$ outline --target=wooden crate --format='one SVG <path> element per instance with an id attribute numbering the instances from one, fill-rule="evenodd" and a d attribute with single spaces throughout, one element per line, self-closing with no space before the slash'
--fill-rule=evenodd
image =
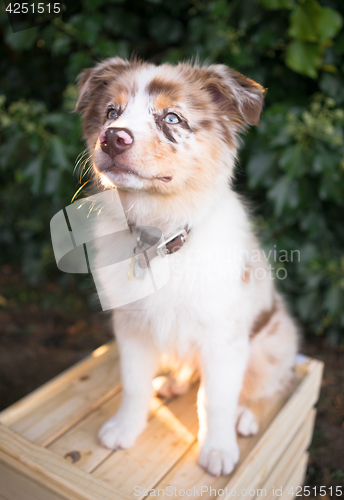
<path id="1" fill-rule="evenodd" d="M 202 498 L 232 498 L 276 497 L 276 488 L 283 487 L 281 498 L 291 498 L 286 489 L 302 485 L 307 461 L 307 449 L 311 440 L 315 414 L 314 405 L 318 399 L 323 367 L 321 362 L 305 358 L 297 368 L 297 381 L 291 394 L 257 406 L 253 409 L 259 414 L 260 430 L 257 436 L 239 439 L 241 454 L 240 462 L 231 476 L 216 478 L 208 475 L 197 464 L 198 446 L 197 442 L 196 385 L 188 394 L 169 400 L 152 399 L 148 426 L 132 449 L 113 452 L 100 446 L 97 441 L 97 433 L 100 427 L 118 408 L 120 400 L 120 381 L 117 346 L 114 342 L 99 348 L 90 356 L 7 409 L 0 413 L 0 500 L 105 500 L 142 498 L 151 489 L 155 488 L 155 495 L 182 498 L 196 497 L 198 492 Z"/>

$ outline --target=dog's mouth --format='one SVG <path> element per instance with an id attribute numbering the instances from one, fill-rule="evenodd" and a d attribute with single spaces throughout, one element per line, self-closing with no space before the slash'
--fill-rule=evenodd
<path id="1" fill-rule="evenodd" d="M 112 165 L 104 169 L 103 172 L 105 175 L 110 174 L 123 174 L 133 175 L 138 178 L 140 179 L 149 180 L 158 180 L 164 182 L 169 182 L 172 180 L 172 176 L 168 175 L 169 176 L 158 176 L 160 175 L 150 177 L 144 176 L 140 174 L 136 171 L 127 167 L 120 165 L 114 161 Z"/>

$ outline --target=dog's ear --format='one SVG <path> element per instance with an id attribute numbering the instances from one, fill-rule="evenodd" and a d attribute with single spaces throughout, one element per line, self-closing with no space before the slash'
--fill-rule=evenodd
<path id="1" fill-rule="evenodd" d="M 74 111 L 83 114 L 87 107 L 89 101 L 92 95 L 103 86 L 105 86 L 123 70 L 129 67 L 130 62 L 122 59 L 119 57 L 115 57 L 104 60 L 93 68 L 88 68 L 81 72 L 77 78 L 77 84 L 79 92 L 79 96 Z"/>
<path id="2" fill-rule="evenodd" d="M 242 126 L 249 125 L 259 125 L 259 120 L 262 109 L 263 101 L 266 91 L 262 86 L 250 79 L 224 65 L 212 65 L 207 68 L 207 77 L 205 83 L 205 89 L 210 92 L 212 99 L 223 113 L 232 114 L 234 110 L 238 113 L 243 121 Z"/>

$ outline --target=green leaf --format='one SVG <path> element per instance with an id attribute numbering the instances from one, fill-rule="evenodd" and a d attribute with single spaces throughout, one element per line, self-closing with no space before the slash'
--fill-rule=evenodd
<path id="1" fill-rule="evenodd" d="M 291 9 L 293 6 L 293 0 L 260 0 L 260 3 L 266 8 L 272 10 L 287 9 Z"/>
<path id="2" fill-rule="evenodd" d="M 0 147 L 0 169 L 6 169 L 10 170 L 12 168 L 13 162 L 17 152 L 20 151 L 21 145 L 23 139 L 23 135 L 21 132 L 12 133 L 7 140 Z"/>
<path id="3" fill-rule="evenodd" d="M 51 139 L 51 159 L 53 164 L 58 168 L 62 170 L 64 169 L 69 170 L 71 166 L 71 164 L 68 159 L 66 154 L 64 142 L 63 144 L 62 140 L 58 137 L 56 136 Z"/>
<path id="4" fill-rule="evenodd" d="M 37 194 L 39 192 L 40 182 L 41 184 L 42 168 L 42 162 L 41 158 L 38 156 L 35 158 L 30 162 L 29 162 L 25 168 L 22 173 L 22 177 L 24 178 L 28 178 L 32 179 L 31 190 L 33 194 Z"/>
<path id="5" fill-rule="evenodd" d="M 328 175 L 323 177 L 319 192 L 319 198 L 322 200 L 329 200 L 334 201 L 338 203 L 342 203 L 344 192 L 344 187 L 339 179 L 331 179 Z"/>
<path id="6" fill-rule="evenodd" d="M 23 177 L 27 178 L 32 176 L 36 177 L 40 175 L 41 171 L 42 162 L 40 157 L 38 156 L 28 163 L 22 173 Z"/>
<path id="7" fill-rule="evenodd" d="M 317 254 L 318 250 L 315 244 L 314 243 L 306 242 L 301 248 L 302 263 L 305 264 L 315 259 Z"/>
<path id="8" fill-rule="evenodd" d="M 301 148 L 299 145 L 295 145 L 289 147 L 284 150 L 280 158 L 278 163 L 281 168 L 286 172 L 289 177 L 295 178 L 299 178 L 304 174 L 307 169 L 307 165 Z"/>
<path id="9" fill-rule="evenodd" d="M 54 40 L 52 47 L 52 54 L 57 55 L 67 54 L 70 50 L 71 43 L 72 41 L 70 37 L 66 36 L 60 36 Z"/>
<path id="10" fill-rule="evenodd" d="M 337 287 L 333 286 L 327 290 L 325 297 L 324 305 L 326 310 L 330 313 L 328 314 L 334 315 L 338 313 L 342 310 L 343 298 L 343 294 L 341 290 Z"/>
<path id="11" fill-rule="evenodd" d="M 270 169 L 273 158 L 273 153 L 267 153 L 265 154 L 260 154 L 256 155 L 248 162 L 247 169 L 249 180 L 248 179 L 249 187 L 253 188 L 260 184 L 260 182 Z"/>
<path id="12" fill-rule="evenodd" d="M 294 71 L 305 75 L 315 79 L 317 76 L 317 70 L 321 62 L 321 54 L 322 52 L 320 44 L 305 42 L 298 40 L 293 40 L 288 46 L 286 53 L 286 65 Z"/>
<path id="13" fill-rule="evenodd" d="M 298 298 L 297 305 L 298 312 L 300 316 L 304 321 L 308 321 L 316 317 L 316 313 L 318 309 L 317 298 L 318 298 L 317 289 Z"/>
<path id="14" fill-rule="evenodd" d="M 228 10 L 228 5 L 227 0 L 218 0 L 210 3 L 208 9 L 209 7 L 209 10 L 213 15 L 217 17 L 221 17 L 225 15 Z"/>
<path id="15" fill-rule="evenodd" d="M 58 188 L 58 183 L 59 175 L 57 171 L 51 169 L 47 172 L 45 181 L 44 190 L 45 194 L 55 194 Z"/>
<path id="16" fill-rule="evenodd" d="M 5 39 L 6 43 L 12 50 L 19 51 L 30 51 L 32 47 L 36 41 L 38 36 L 38 27 L 27 29 L 16 33 L 10 32 L 6 35 Z"/>
<path id="17" fill-rule="evenodd" d="M 268 196 L 273 202 L 275 206 L 275 212 L 277 216 L 280 216 L 286 206 L 293 207 L 297 206 L 298 200 L 298 193 L 297 184 L 292 180 L 286 176 L 282 176 L 277 182 L 272 189 L 268 190 Z"/>
<path id="18" fill-rule="evenodd" d="M 338 34 L 342 26 L 343 22 L 341 14 L 335 10 L 328 7 L 321 7 L 316 0 L 305 0 L 304 2 L 299 4 L 292 12 L 290 16 L 290 26 L 288 33 L 291 37 L 302 41 L 315 42 L 323 42 L 331 39 Z"/>
<path id="19" fill-rule="evenodd" d="M 149 31 L 152 38 L 160 42 L 167 43 L 175 43 L 180 40 L 183 34 L 183 25 L 179 20 L 175 19 L 165 16 L 161 16 L 160 18 L 155 18 L 151 20 L 149 27 Z"/>
<path id="20" fill-rule="evenodd" d="M 288 33 L 291 37 L 300 40 L 312 42 L 318 41 L 318 25 L 323 10 L 316 0 L 306 0 L 303 3 L 298 5 L 292 12 L 290 16 L 290 27 Z"/>
<path id="21" fill-rule="evenodd" d="M 323 92 L 327 94 L 335 100 L 337 104 L 344 102 L 344 80 L 342 76 L 329 74 L 328 73 L 324 73 L 320 81 L 320 87 Z"/>
<path id="22" fill-rule="evenodd" d="M 328 7 L 323 7 L 322 10 L 317 29 L 320 40 L 323 41 L 334 38 L 339 32 L 343 24 L 343 19 L 341 15 L 336 11 Z"/>
<path id="23" fill-rule="evenodd" d="M 55 112 L 57 113 L 50 113 L 45 116 L 42 121 L 45 125 L 56 126 L 54 127 L 62 126 L 66 127 L 66 118 L 65 114 Z"/>

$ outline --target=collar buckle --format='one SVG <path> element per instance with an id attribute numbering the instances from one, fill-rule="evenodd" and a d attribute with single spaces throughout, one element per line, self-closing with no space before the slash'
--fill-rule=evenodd
<path id="1" fill-rule="evenodd" d="M 158 255 L 163 258 L 177 250 L 171 251 L 170 251 L 168 247 L 166 246 L 175 240 L 179 237 L 180 237 L 182 246 L 187 239 L 188 234 L 186 230 L 182 229 L 169 238 L 163 241 L 163 242 L 158 245 L 157 250 Z"/>

